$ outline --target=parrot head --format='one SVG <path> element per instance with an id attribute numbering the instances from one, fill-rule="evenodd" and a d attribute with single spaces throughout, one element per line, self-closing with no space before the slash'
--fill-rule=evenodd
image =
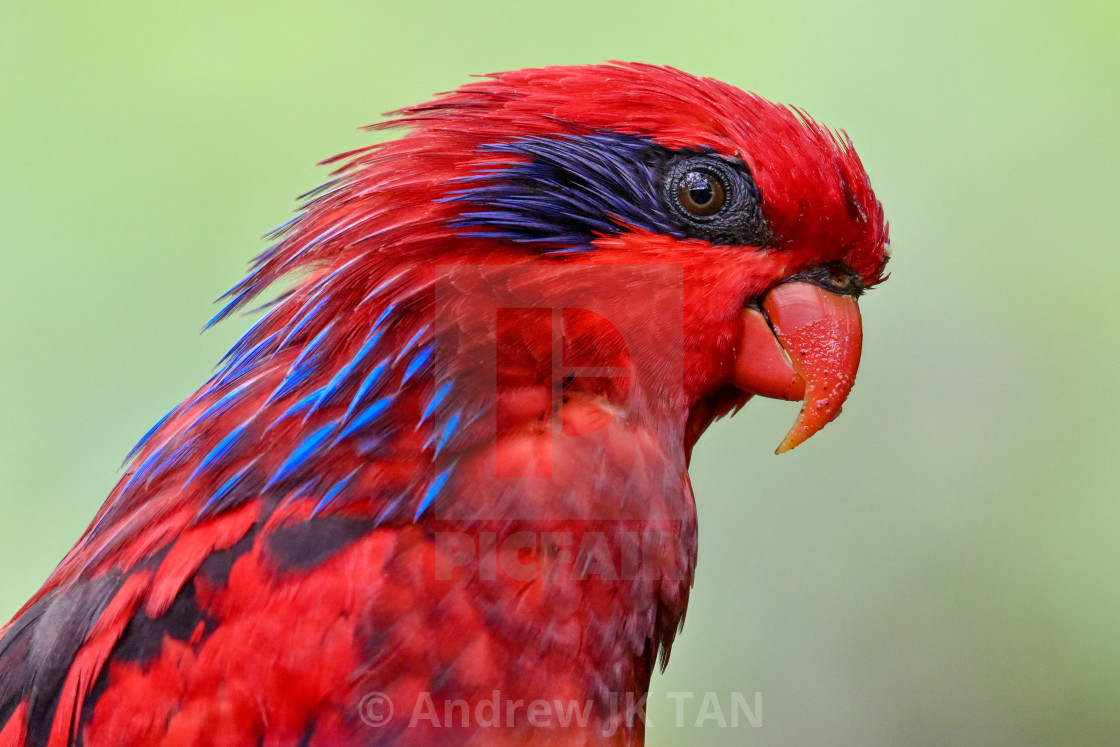
<path id="1" fill-rule="evenodd" d="M 889 253 L 887 224 L 848 135 L 821 126 L 801 110 L 775 104 L 721 82 L 651 65 L 612 64 L 524 70 L 489 76 L 429 102 L 394 112 L 395 118 L 370 129 L 410 128 L 404 138 L 338 156 L 339 177 L 314 195 L 301 219 L 232 292 L 223 316 L 293 269 L 313 267 L 314 277 L 294 294 L 295 310 L 281 321 L 329 319 L 329 310 L 306 311 L 321 300 L 324 281 L 337 308 L 379 300 L 378 313 L 396 296 L 390 287 L 430 290 L 433 280 L 417 267 L 512 264 L 525 268 L 669 266 L 680 269 L 680 319 L 670 319 L 683 339 L 679 372 L 687 451 L 712 420 L 742 406 L 753 395 L 804 402 L 794 425 L 778 448 L 779 453 L 799 445 L 837 416 L 853 384 L 861 353 L 860 294 L 882 281 Z M 657 324 L 664 302 L 638 283 L 624 284 L 628 313 L 647 324 Z M 610 347 L 592 324 L 581 330 L 590 347 Z M 268 325 L 241 346 L 240 354 L 267 337 Z M 302 335 L 309 340 L 322 324 L 308 323 Z M 583 293 L 610 294 L 588 284 Z"/>

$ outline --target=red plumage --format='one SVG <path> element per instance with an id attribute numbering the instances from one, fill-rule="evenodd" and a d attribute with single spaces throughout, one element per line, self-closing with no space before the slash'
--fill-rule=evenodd
<path id="1" fill-rule="evenodd" d="M 226 315 L 286 276 L 302 277 L 230 352 L 217 374 L 147 435 L 95 521 L 38 593 L 0 634 L 0 744 L 427 744 L 441 739 L 477 743 L 641 743 L 643 722 L 627 704 L 641 703 L 657 656 L 664 660 L 683 617 L 696 558 L 696 519 L 686 463 L 707 425 L 759 394 L 807 399 L 787 449 L 836 416 L 859 363 L 858 292 L 882 280 L 887 235 L 882 212 L 849 141 L 803 114 L 711 80 L 642 64 L 518 70 L 475 82 L 379 125 L 410 128 L 403 138 L 340 156 L 342 167 L 231 292 Z M 497 696 L 498 724 L 480 713 Z"/>

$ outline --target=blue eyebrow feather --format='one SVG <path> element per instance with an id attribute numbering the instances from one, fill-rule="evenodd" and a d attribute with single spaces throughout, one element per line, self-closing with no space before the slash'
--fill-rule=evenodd
<path id="1" fill-rule="evenodd" d="M 462 201 L 466 208 L 452 224 L 477 237 L 506 239 L 539 246 L 544 250 L 588 248 L 596 236 L 620 234 L 631 227 L 681 238 L 686 235 L 663 203 L 660 190 L 661 168 L 673 156 L 671 151 L 645 138 L 617 133 L 598 133 L 593 135 L 525 138 L 481 147 L 481 151 L 515 158 L 485 162 L 472 174 L 458 180 L 461 186 L 445 199 Z"/>

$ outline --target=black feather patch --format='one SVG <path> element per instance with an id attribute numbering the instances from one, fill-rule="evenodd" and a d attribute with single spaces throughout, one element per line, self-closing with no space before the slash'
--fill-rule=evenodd
<path id="1" fill-rule="evenodd" d="M 111 571 L 92 579 L 84 579 L 62 590 L 51 590 L 15 620 L 0 643 L 0 725 L 5 724 L 22 701 L 29 701 L 27 744 L 46 744 L 62 688 L 74 659 L 103 610 L 122 585 L 125 575 L 117 571 Z"/>
<path id="2" fill-rule="evenodd" d="M 165 638 L 183 641 L 190 640 L 200 622 L 204 625 L 203 630 L 204 634 L 213 630 L 214 624 L 199 607 L 194 582 L 190 580 L 179 592 L 168 609 L 160 617 L 152 618 L 140 611 L 132 618 L 112 652 L 111 660 L 136 662 L 142 665 L 150 663 L 160 654 Z"/>
<path id="3" fill-rule="evenodd" d="M 197 574 L 204 577 L 213 587 L 222 587 L 227 586 L 234 562 L 252 548 L 259 530 L 259 526 L 254 526 L 249 532 L 230 548 L 212 553 L 204 560 Z"/>
<path id="4" fill-rule="evenodd" d="M 377 522 L 372 520 L 357 520 L 334 516 L 326 516 L 284 526 L 269 533 L 265 539 L 271 557 L 279 570 L 301 572 L 315 567 L 377 527 Z"/>
<path id="5" fill-rule="evenodd" d="M 160 657 L 165 639 L 188 641 L 193 637 L 200 623 L 203 627 L 199 642 L 215 629 L 215 624 L 199 606 L 194 583 L 190 580 L 180 591 L 168 609 L 157 618 L 152 618 L 140 611 L 128 623 L 118 643 L 114 646 L 109 661 L 101 671 L 95 683 L 83 703 L 81 722 L 86 723 L 91 719 L 99 699 L 108 685 L 111 663 L 121 661 L 134 662 L 145 668 Z"/>

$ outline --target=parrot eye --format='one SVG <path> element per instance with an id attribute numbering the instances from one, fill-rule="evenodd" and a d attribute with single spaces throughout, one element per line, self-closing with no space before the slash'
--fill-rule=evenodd
<path id="1" fill-rule="evenodd" d="M 667 163 L 662 179 L 662 198 L 685 234 L 719 244 L 733 244 L 759 247 L 773 244 L 774 239 L 762 215 L 762 197 L 746 165 L 736 160 L 713 155 L 685 151 Z"/>
<path id="2" fill-rule="evenodd" d="M 721 209 L 725 203 L 725 190 L 721 181 L 711 174 L 700 170 L 694 170 L 686 173 L 680 178 L 677 190 L 677 197 L 682 208 L 691 214 L 698 217 L 707 217 L 713 215 Z"/>

